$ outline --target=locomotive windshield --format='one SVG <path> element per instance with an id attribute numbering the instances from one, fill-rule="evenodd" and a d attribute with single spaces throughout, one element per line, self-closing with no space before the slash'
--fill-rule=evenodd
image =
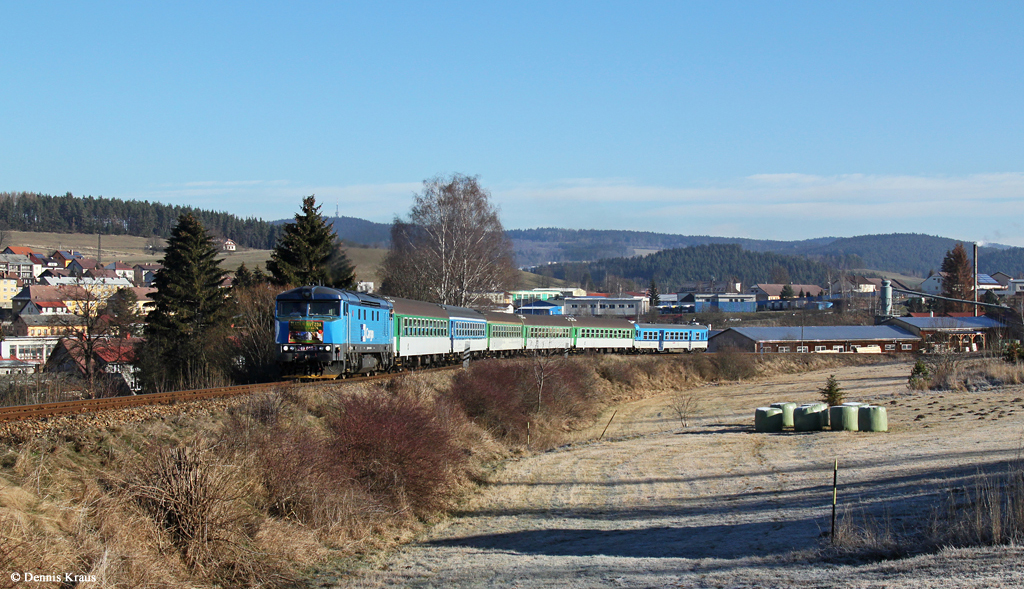
<path id="1" fill-rule="evenodd" d="M 341 301 L 291 301 L 284 300 L 278 301 L 277 308 L 277 316 L 330 316 L 335 317 L 340 315 Z"/>
<path id="2" fill-rule="evenodd" d="M 278 301 L 277 312 L 278 316 L 302 316 L 306 314 L 306 307 L 307 303 L 304 301 L 291 301 L 284 300 Z"/>
<path id="3" fill-rule="evenodd" d="M 309 303 L 309 315 L 314 316 L 339 316 L 341 304 L 339 301 L 313 301 Z"/>

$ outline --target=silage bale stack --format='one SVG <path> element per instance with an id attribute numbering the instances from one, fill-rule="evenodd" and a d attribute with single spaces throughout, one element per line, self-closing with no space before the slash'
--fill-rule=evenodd
<path id="1" fill-rule="evenodd" d="M 834 431 L 858 431 L 859 415 L 859 407 L 862 403 L 850 404 L 844 403 L 843 405 L 830 407 L 830 413 L 831 429 Z"/>
<path id="2" fill-rule="evenodd" d="M 778 402 L 771 404 L 771 407 L 781 408 L 783 415 L 783 427 L 794 427 L 794 411 L 798 405 L 793 402 Z"/>
<path id="3" fill-rule="evenodd" d="M 827 403 L 819 402 L 813 404 L 816 408 L 818 413 L 821 420 L 821 425 L 823 429 L 828 426 L 830 422 L 829 417 L 829 407 Z"/>
<path id="4" fill-rule="evenodd" d="M 816 431 L 821 430 L 824 422 L 822 415 L 821 416 L 823 403 L 813 403 L 798 406 L 794 411 L 794 429 L 797 431 Z"/>
<path id="5" fill-rule="evenodd" d="M 886 408 L 879 406 L 863 405 L 858 408 L 858 428 L 860 431 L 879 432 L 887 432 L 887 419 Z"/>
<path id="6" fill-rule="evenodd" d="M 783 427 L 783 409 L 776 407 L 758 407 L 755 412 L 755 431 L 760 432 L 781 432 Z"/>

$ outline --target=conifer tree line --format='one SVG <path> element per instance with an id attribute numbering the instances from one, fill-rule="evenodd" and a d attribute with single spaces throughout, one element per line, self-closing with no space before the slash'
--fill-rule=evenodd
<path id="1" fill-rule="evenodd" d="M 0 228 L 19 231 L 39 231 L 63 233 L 90 233 L 169 238 L 175 225 L 183 214 L 191 215 L 216 237 L 230 238 L 240 246 L 261 249 L 273 248 L 284 228 L 253 217 L 243 219 L 233 214 L 210 211 L 189 207 L 103 197 L 76 197 L 69 193 L 62 196 L 54 196 L 24 192 L 2 192 L 0 196 Z"/>
<path id="2" fill-rule="evenodd" d="M 608 277 L 618 277 L 640 285 L 656 280 L 666 292 L 672 292 L 686 281 L 707 281 L 713 276 L 722 281 L 732 276 L 746 285 L 762 282 L 792 282 L 808 284 L 824 284 L 837 275 L 826 264 L 804 258 L 779 254 L 747 251 L 735 244 L 712 244 L 665 250 L 642 257 L 608 259 L 587 263 L 554 264 L 547 267 L 554 277 L 578 284 L 589 282 L 595 285 L 605 284 Z M 785 276 L 785 280 L 778 280 L 781 275 Z"/>
<path id="3" fill-rule="evenodd" d="M 267 272 L 239 267 L 233 288 L 223 289 L 226 272 L 217 256 L 218 249 L 210 234 L 197 217 L 187 212 L 180 216 L 170 235 L 161 268 L 155 276 L 153 298 L 157 306 L 148 316 L 144 341 L 140 344 L 137 362 L 145 392 L 217 386 L 234 382 L 252 382 L 274 378 L 274 303 L 276 295 L 284 288 L 309 284 L 321 284 L 350 289 L 354 284 L 354 273 L 340 242 L 322 216 L 313 195 L 305 198 L 294 222 L 286 224 L 267 265 Z"/>

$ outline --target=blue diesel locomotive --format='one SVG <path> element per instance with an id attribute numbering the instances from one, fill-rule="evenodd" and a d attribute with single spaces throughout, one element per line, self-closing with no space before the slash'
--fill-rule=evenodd
<path id="1" fill-rule="evenodd" d="M 575 353 L 587 351 L 610 353 L 644 353 L 704 351 L 707 347 L 708 327 L 700 325 L 637 324 L 622 318 L 579 317 L 506 314 L 347 291 L 320 286 L 304 286 L 277 295 L 275 312 L 277 357 L 284 377 L 337 378 L 355 374 L 369 374 L 396 369 L 443 365 L 458 362 L 467 353 L 473 358 L 508 356 L 526 353 Z"/>

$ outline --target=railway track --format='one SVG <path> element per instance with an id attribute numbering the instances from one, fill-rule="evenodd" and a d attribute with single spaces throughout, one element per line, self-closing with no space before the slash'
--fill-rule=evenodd
<path id="1" fill-rule="evenodd" d="M 294 383 L 278 382 L 148 394 L 120 397 L 76 400 L 30 405 L 0 407 L 0 423 L 4 423 L 111 410 L 154 405 L 173 405 L 179 403 L 237 396 L 251 394 L 287 384 L 291 386 L 307 386 L 361 382 L 390 379 L 404 373 L 393 373 L 349 378 L 342 380 L 299 382 Z M 424 369 L 416 372 L 426 372 L 456 369 L 461 366 L 447 366 L 438 368 Z"/>

